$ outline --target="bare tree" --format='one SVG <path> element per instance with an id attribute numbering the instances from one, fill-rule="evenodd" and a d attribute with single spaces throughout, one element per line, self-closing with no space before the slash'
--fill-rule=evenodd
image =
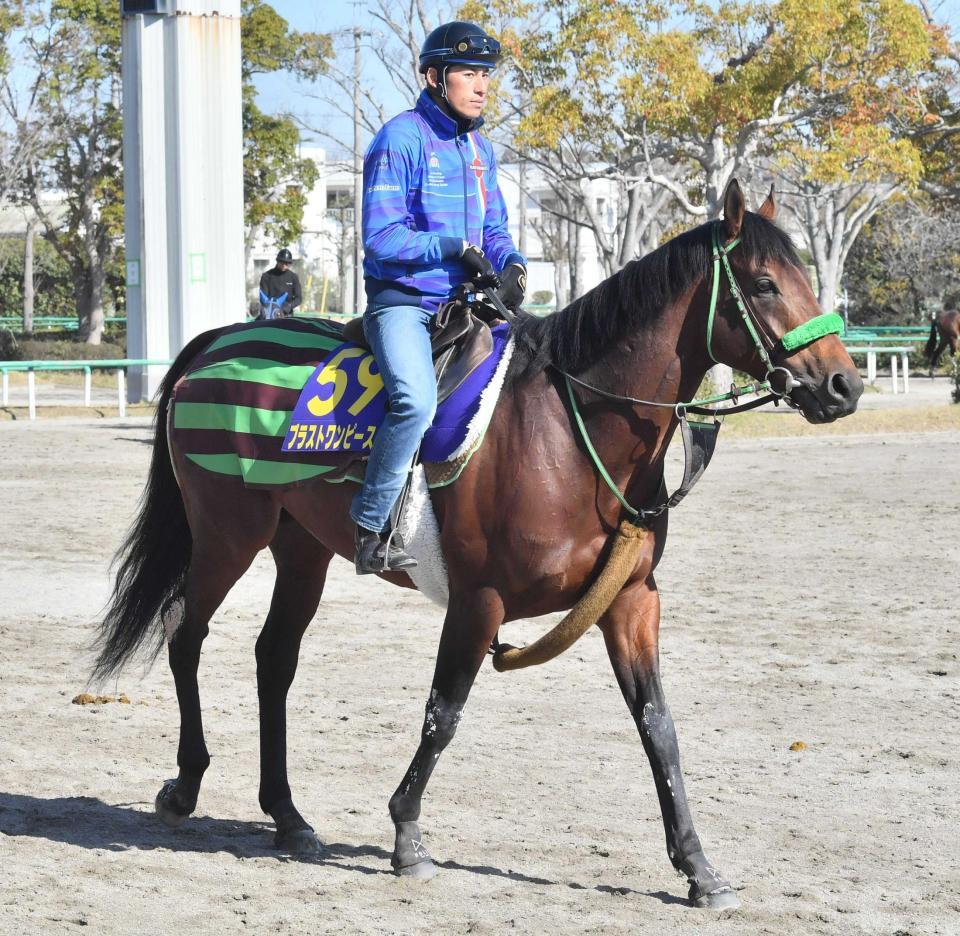
<path id="1" fill-rule="evenodd" d="M 334 144 L 334 156 L 343 156 L 350 151 L 339 128 L 355 119 L 353 95 L 356 86 L 359 90 L 359 111 L 356 115 L 365 137 L 372 137 L 393 114 L 390 101 L 398 97 L 412 107 L 422 87 L 419 71 L 419 51 L 425 36 L 440 23 L 457 18 L 452 5 L 442 0 L 402 0 L 398 2 L 375 0 L 366 8 L 363 25 L 358 26 L 365 54 L 377 63 L 375 74 L 356 74 L 353 55 L 354 27 L 333 34 L 336 54 L 328 64 L 328 71 L 318 78 L 307 97 L 325 106 L 333 119 L 320 123 L 300 117 L 300 125 L 316 138 Z"/>
<path id="2" fill-rule="evenodd" d="M 848 256 L 847 268 L 850 296 L 858 324 L 924 324 L 931 313 L 960 298 L 960 207 L 921 196 L 899 200 L 887 206 L 867 225 Z"/>
<path id="3" fill-rule="evenodd" d="M 819 303 L 824 310 L 832 311 L 836 303 L 837 293 L 849 252 L 864 226 L 881 208 L 904 187 L 899 181 L 876 182 L 872 181 L 825 182 L 814 179 L 786 177 L 782 188 L 787 196 L 780 202 L 785 211 L 792 216 L 801 231 L 817 273 Z"/>

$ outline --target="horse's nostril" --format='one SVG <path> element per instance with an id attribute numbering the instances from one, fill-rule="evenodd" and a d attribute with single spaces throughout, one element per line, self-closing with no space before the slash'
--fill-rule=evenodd
<path id="1" fill-rule="evenodd" d="M 844 400 L 850 399 L 852 395 L 851 387 L 844 375 L 838 372 L 831 377 L 830 386 L 832 393 L 837 397 Z"/>

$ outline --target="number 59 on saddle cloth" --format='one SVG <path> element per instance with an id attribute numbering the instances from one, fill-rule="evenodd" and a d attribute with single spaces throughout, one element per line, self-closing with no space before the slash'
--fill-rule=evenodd
<path id="1" fill-rule="evenodd" d="M 321 362 L 305 385 L 293 411 L 288 431 L 281 448 L 284 453 L 353 453 L 361 456 L 369 454 L 377 431 L 387 411 L 387 394 L 373 354 L 364 347 L 348 342 L 335 349 Z M 502 325 L 491 329 L 493 352 L 467 375 L 457 388 L 438 404 L 434 419 L 423 440 L 420 455 L 423 462 L 443 462 L 464 442 L 468 426 L 479 406 L 480 395 L 493 376 L 501 359 L 508 340 L 508 326 Z"/>

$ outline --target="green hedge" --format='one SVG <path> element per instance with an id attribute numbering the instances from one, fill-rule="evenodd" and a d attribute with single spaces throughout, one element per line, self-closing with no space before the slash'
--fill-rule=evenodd
<path id="1" fill-rule="evenodd" d="M 126 337 L 124 332 L 112 332 L 104 337 L 99 345 L 92 345 L 60 332 L 53 332 L 28 336 L 11 332 L 5 329 L 0 329 L 0 360 L 113 360 L 126 358 Z"/>

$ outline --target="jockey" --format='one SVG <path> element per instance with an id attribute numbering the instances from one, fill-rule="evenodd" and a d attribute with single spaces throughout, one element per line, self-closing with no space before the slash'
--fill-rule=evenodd
<path id="1" fill-rule="evenodd" d="M 493 146 L 478 134 L 492 70 L 501 60 L 500 43 L 471 22 L 450 22 L 433 30 L 425 39 L 418 61 L 427 86 L 413 108 L 389 120 L 371 142 L 364 159 L 362 211 L 366 308 L 362 323 L 388 393 L 389 411 L 376 434 L 363 486 L 352 502 L 351 515 L 356 524 L 355 561 L 357 574 L 413 568 L 416 564 L 396 537 L 388 541 L 390 513 L 401 493 L 414 455 L 433 417 L 437 399 L 429 330 L 436 312 L 457 285 L 471 280 L 477 288 L 495 287 L 506 306 L 516 309 L 522 301 L 526 283 L 526 263 L 508 232 L 506 207 L 499 189 Z"/>

